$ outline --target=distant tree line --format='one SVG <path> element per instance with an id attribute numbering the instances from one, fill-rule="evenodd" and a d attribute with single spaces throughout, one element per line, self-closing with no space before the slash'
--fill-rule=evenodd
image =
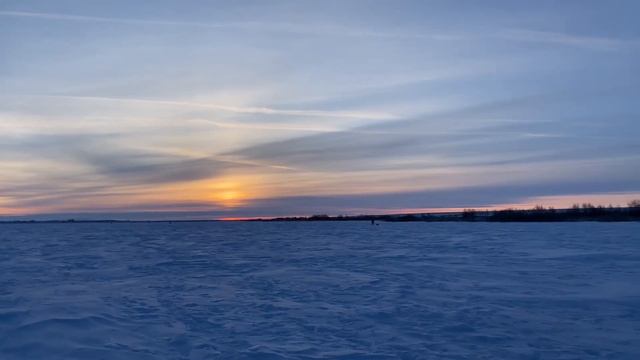
<path id="1" fill-rule="evenodd" d="M 396 222 L 432 222 L 455 221 L 480 222 L 559 222 L 582 221 L 640 221 L 640 200 L 633 200 L 628 203 L 628 207 L 597 206 L 590 203 L 576 204 L 568 209 L 558 209 L 538 205 L 531 209 L 523 209 L 483 210 L 467 209 L 457 213 L 437 213 L 382 215 L 330 216 L 325 214 L 306 217 L 290 217 L 270 219 L 268 221 L 369 221 L 374 220 Z"/>
<path id="2" fill-rule="evenodd" d="M 406 215 L 389 221 L 473 221 L 496 222 L 557 222 L 580 221 L 640 221 L 640 200 L 634 200 L 628 203 L 628 207 L 596 206 L 590 203 L 574 204 L 570 209 L 556 209 L 552 207 L 545 207 L 538 205 L 531 209 L 515 209 L 511 208 L 507 209 L 492 211 L 486 211 L 471 209 L 465 209 L 460 215 L 440 216 L 436 214 L 427 215 Z"/>

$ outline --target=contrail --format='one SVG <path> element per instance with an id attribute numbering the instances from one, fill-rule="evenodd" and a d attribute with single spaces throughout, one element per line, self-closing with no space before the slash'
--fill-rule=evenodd
<path id="1" fill-rule="evenodd" d="M 77 100 L 116 101 L 121 102 L 142 103 L 162 105 L 205 108 L 233 113 L 248 114 L 283 115 L 310 117 L 325 117 L 344 118 L 367 119 L 373 119 L 382 120 L 395 118 L 392 114 L 378 113 L 342 111 L 337 111 L 282 109 L 277 109 L 266 107 L 243 107 L 204 103 L 166 100 L 139 99 L 135 98 L 102 97 L 90 96 L 76 96 L 54 95 L 43 95 L 38 97 L 42 97 L 66 99 Z"/>
<path id="2" fill-rule="evenodd" d="M 79 15 L 73 15 L 53 13 L 28 12 L 18 11 L 0 11 L 0 16 L 24 17 L 44 19 L 55 20 L 85 21 L 94 22 L 122 23 L 123 24 L 140 24 L 163 25 L 194 26 L 198 27 L 221 28 L 241 25 L 241 23 L 209 23 L 187 22 L 174 21 L 156 20 L 134 19 L 120 18 L 102 17 Z"/>
<path id="3" fill-rule="evenodd" d="M 361 29 L 338 25 L 316 24 L 308 24 L 256 22 L 230 22 L 212 23 L 177 21 L 103 17 L 80 15 L 18 11 L 0 11 L 0 16 L 20 17 L 67 21 L 117 23 L 122 24 L 145 25 L 183 26 L 216 29 L 227 29 L 231 28 L 258 31 L 271 31 L 313 35 L 348 36 L 352 37 L 417 39 L 443 41 L 462 40 L 471 41 L 485 39 L 499 39 L 517 42 L 534 42 L 605 51 L 618 49 L 625 46 L 638 46 L 638 39 L 631 40 L 605 37 L 597 37 L 528 29 L 510 28 L 503 29 L 498 32 L 488 32 L 482 31 L 476 34 L 466 33 L 445 33 L 429 31 L 427 33 L 414 31 L 392 32 L 384 32 L 368 29 Z"/>
<path id="4" fill-rule="evenodd" d="M 332 24 L 301 24 L 282 22 L 258 22 L 254 21 L 209 23 L 197 22 L 120 18 L 65 14 L 17 11 L 0 11 L 0 16 L 33 18 L 51 20 L 86 22 L 95 22 L 138 25 L 153 25 L 194 27 L 214 29 L 241 29 L 253 31 L 266 31 L 281 32 L 311 35 L 321 35 L 359 37 L 380 38 L 408 38 L 442 40 L 450 40 L 457 36 L 438 34 L 432 34 L 384 32 L 368 29 L 362 29 Z"/>

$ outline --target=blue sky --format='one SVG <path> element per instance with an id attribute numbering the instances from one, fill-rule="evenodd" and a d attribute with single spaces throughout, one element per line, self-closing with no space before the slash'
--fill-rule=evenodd
<path id="1" fill-rule="evenodd" d="M 636 19 L 640 6 L 637 1 L 225 1 L 4 1 L 0 6 L 0 215 L 21 215 L 61 213 L 119 214 L 124 217 L 245 217 L 274 215 L 372 213 L 458 208 L 544 205 L 565 206 L 577 201 L 620 204 L 640 196 L 640 82 L 640 27 Z"/>

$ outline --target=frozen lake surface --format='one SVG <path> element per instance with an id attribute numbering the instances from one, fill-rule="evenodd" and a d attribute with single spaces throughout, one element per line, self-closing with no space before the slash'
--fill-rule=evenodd
<path id="1" fill-rule="evenodd" d="M 568 223 L 546 224 L 444 223 L 383 223 L 376 227 L 364 222 L 328 223 L 236 223 L 30 224 L 0 224 L 0 359 L 465 359 L 640 359 L 640 223 Z"/>

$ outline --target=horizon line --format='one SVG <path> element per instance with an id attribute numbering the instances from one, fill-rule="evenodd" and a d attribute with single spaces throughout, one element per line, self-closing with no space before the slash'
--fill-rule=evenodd
<path id="1" fill-rule="evenodd" d="M 585 205 L 594 208 L 630 209 L 634 206 L 606 205 L 594 205 L 590 203 L 582 203 L 569 207 L 562 207 L 556 208 L 552 206 L 547 207 L 540 205 L 536 205 L 532 207 L 476 207 L 444 208 L 439 211 L 436 208 L 429 211 L 416 211 L 377 213 L 345 214 L 327 214 L 321 213 L 301 215 L 262 216 L 203 218 L 199 219 L 195 218 L 175 219 L 126 219 L 104 218 L 86 219 L 70 217 L 65 219 L 37 219 L 28 217 L 61 216 L 67 215 L 84 216 L 90 215 L 93 213 L 50 213 L 19 215 L 4 215 L 0 214 L 0 223 L 80 223 L 103 222 L 218 222 L 251 221 L 257 221 L 261 220 L 270 221 L 281 219 L 308 218 L 322 216 L 326 216 L 330 218 L 345 218 L 368 217 L 415 215 L 430 215 L 461 214 L 466 211 L 483 212 L 495 212 L 511 210 L 516 211 L 547 210 L 572 210 L 577 205 L 582 209 L 589 207 L 581 207 Z M 126 212 L 118 213 L 123 215 L 130 214 L 157 214 L 162 212 L 148 211 L 150 212 Z"/>

